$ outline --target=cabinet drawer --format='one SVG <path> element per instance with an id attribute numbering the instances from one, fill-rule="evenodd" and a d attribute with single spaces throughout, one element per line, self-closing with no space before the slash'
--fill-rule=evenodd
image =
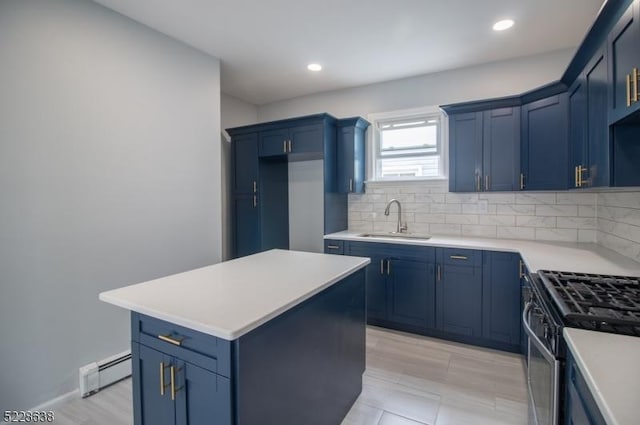
<path id="1" fill-rule="evenodd" d="M 337 254 L 341 255 L 344 254 L 344 241 L 340 240 L 331 240 L 328 239 L 324 240 L 324 252 L 330 254 Z"/>
<path id="2" fill-rule="evenodd" d="M 206 334 L 171 323 L 134 312 L 132 312 L 132 325 L 131 336 L 133 341 L 155 349 L 169 355 L 177 357 L 203 368 L 228 377 L 230 376 L 230 357 L 231 345 L 229 341 Z"/>
<path id="3" fill-rule="evenodd" d="M 482 262 L 482 251 L 478 250 L 467 249 L 449 248 L 443 248 L 443 254 L 442 263 L 448 265 L 452 265 L 459 266 L 463 265 L 472 266 L 481 266 Z"/>

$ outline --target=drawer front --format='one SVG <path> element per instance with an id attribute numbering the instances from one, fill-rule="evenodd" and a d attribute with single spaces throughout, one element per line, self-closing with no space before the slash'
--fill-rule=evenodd
<path id="1" fill-rule="evenodd" d="M 480 250 L 449 248 L 443 248 L 443 254 L 442 263 L 447 265 L 460 266 L 482 266 L 482 251 Z"/>
<path id="2" fill-rule="evenodd" d="M 231 345 L 229 341 L 206 334 L 168 322 L 137 313 L 132 312 L 132 340 L 170 355 L 190 362 L 200 367 L 228 377 L 230 376 L 230 367 Z"/>
<path id="3" fill-rule="evenodd" d="M 344 254 L 344 241 L 340 240 L 333 240 L 325 239 L 324 242 L 324 252 L 328 254 L 336 254 L 340 255 Z"/>
<path id="4" fill-rule="evenodd" d="M 435 255 L 435 248 L 428 246 L 371 242 L 355 242 L 353 241 L 346 244 L 344 250 L 345 254 L 357 256 L 369 256 L 367 255 L 381 256 L 387 258 L 402 259 L 424 261 L 434 261 Z"/>

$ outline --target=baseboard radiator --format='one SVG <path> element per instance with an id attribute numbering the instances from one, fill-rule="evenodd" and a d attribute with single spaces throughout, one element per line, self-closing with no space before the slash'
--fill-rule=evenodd
<path id="1" fill-rule="evenodd" d="M 131 375 L 131 351 L 125 351 L 100 361 L 91 363 L 80 368 L 79 371 L 79 387 L 80 395 L 84 398 L 96 393 L 102 389 Z"/>

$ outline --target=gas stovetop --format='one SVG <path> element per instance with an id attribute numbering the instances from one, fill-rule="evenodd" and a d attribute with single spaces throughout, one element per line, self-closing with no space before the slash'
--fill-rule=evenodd
<path id="1" fill-rule="evenodd" d="M 541 270 L 538 274 L 565 321 L 567 326 L 640 336 L 640 277 L 626 277 Z"/>

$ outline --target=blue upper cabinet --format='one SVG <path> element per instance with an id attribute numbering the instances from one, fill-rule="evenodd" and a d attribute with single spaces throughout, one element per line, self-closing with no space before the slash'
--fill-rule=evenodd
<path id="1" fill-rule="evenodd" d="M 483 178 L 482 187 L 484 191 L 514 191 L 519 189 L 520 161 L 520 107 L 508 107 L 485 111 L 483 115 L 484 126 L 483 149 Z"/>
<path id="2" fill-rule="evenodd" d="M 569 161 L 569 150 L 568 97 L 566 93 L 560 93 L 522 105 L 522 188 L 528 190 L 558 190 L 567 189 L 570 184 Z"/>
<path id="3" fill-rule="evenodd" d="M 570 183 L 571 187 L 579 188 L 583 186 L 582 182 L 585 172 L 588 168 L 587 127 L 587 103 L 586 84 L 582 73 L 568 90 L 569 114 L 569 138 L 570 160 L 570 170 L 573 170 L 573 179 Z"/>
<path id="4" fill-rule="evenodd" d="M 480 182 L 482 170 L 482 157 L 483 127 L 482 112 L 455 113 L 449 116 L 449 160 L 450 164 L 449 189 L 452 192 L 474 192 L 480 190 Z"/>
<path id="5" fill-rule="evenodd" d="M 365 134 L 370 123 L 359 117 L 342 119 L 337 122 L 337 192 L 342 193 L 364 193 L 365 167 Z"/>
<path id="6" fill-rule="evenodd" d="M 607 41 L 609 58 L 608 59 L 608 67 L 610 76 L 609 107 L 609 123 L 617 123 L 640 110 L 640 0 L 634 0 L 617 22 L 610 33 Z"/>
<path id="7" fill-rule="evenodd" d="M 234 138 L 233 149 L 233 162 L 235 165 L 233 174 L 234 180 L 234 190 L 236 194 L 253 193 L 257 194 L 258 188 L 258 172 L 259 168 L 258 155 L 258 133 L 250 133 L 248 134 L 240 135 Z"/>
<path id="8" fill-rule="evenodd" d="M 301 125 L 288 128 L 268 130 L 260 133 L 260 146 L 259 153 L 261 157 L 288 155 L 303 155 L 308 154 L 311 158 L 316 155 L 322 158 L 324 142 L 323 125 L 319 124 L 313 124 L 311 125 Z"/>
<path id="9" fill-rule="evenodd" d="M 609 129 L 607 121 L 607 112 L 608 74 L 606 56 L 606 49 L 600 48 L 585 69 L 584 80 L 586 85 L 587 105 L 587 160 L 587 169 L 582 168 L 578 170 L 580 182 L 580 187 L 593 187 L 610 186 L 610 150 Z"/>

